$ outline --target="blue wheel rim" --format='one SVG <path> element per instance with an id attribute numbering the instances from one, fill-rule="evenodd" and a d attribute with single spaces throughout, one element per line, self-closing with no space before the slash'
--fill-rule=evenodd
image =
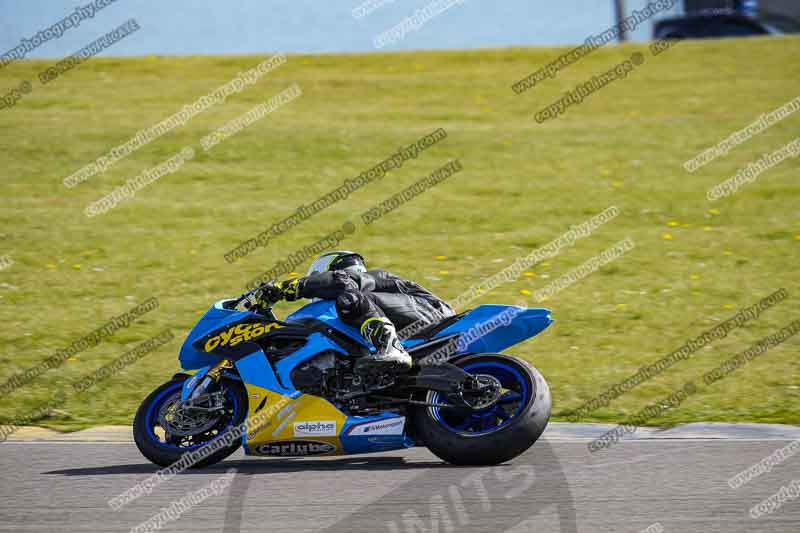
<path id="1" fill-rule="evenodd" d="M 488 408 L 465 415 L 458 414 L 438 407 L 429 407 L 429 413 L 440 425 L 451 432 L 466 435 L 483 435 L 497 431 L 511 424 L 522 412 L 528 404 L 531 396 L 531 390 L 528 381 L 514 365 L 501 361 L 477 361 L 462 368 L 472 374 L 488 374 L 499 380 L 505 391 L 498 402 Z M 449 403 L 439 392 L 433 392 L 429 397 L 431 403 Z M 511 405 L 511 409 L 506 408 Z"/>
<path id="2" fill-rule="evenodd" d="M 183 388 L 183 382 L 176 382 L 162 391 L 149 405 L 145 418 L 145 424 L 148 436 L 153 443 L 163 448 L 175 450 L 190 450 L 198 448 L 214 440 L 226 432 L 236 418 L 239 410 L 239 402 L 237 396 L 230 389 L 226 389 L 226 398 L 232 403 L 233 413 L 230 417 L 225 426 L 214 435 L 212 435 L 207 439 L 191 445 L 176 445 L 163 441 L 155 434 L 154 429 L 158 424 L 158 414 L 166 399 L 167 399 Z"/>

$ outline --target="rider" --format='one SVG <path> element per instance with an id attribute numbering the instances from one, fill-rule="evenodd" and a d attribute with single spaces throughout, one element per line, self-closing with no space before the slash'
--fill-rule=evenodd
<path id="1" fill-rule="evenodd" d="M 286 280 L 275 284 L 268 284 L 257 294 L 257 298 L 272 303 L 282 299 L 293 301 L 299 298 L 335 299 L 338 316 L 347 324 L 360 330 L 361 335 L 375 347 L 376 353 L 359 358 L 356 369 L 387 364 L 397 364 L 407 367 L 412 367 L 412 359 L 399 342 L 396 327 L 401 329 L 415 322 L 433 323 L 455 314 L 453 309 L 442 300 L 418 284 L 379 269 L 367 271 L 363 257 L 357 253 L 349 251 L 334 251 L 323 254 L 313 262 L 306 277 Z"/>

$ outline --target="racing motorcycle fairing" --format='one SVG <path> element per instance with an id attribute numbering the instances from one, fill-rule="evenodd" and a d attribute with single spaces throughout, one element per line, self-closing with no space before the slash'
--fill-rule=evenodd
<path id="1" fill-rule="evenodd" d="M 219 330 L 231 324 L 256 316 L 253 312 L 225 308 L 224 304 L 235 301 L 230 299 L 217 301 L 200 319 L 190 332 L 182 346 L 179 355 L 179 361 L 183 370 L 195 370 L 214 365 L 219 361 L 219 357 L 195 347 L 196 342 L 214 331 Z"/>
<path id="2" fill-rule="evenodd" d="M 244 436 L 243 444 L 246 455 L 282 456 L 342 455 L 383 451 L 412 447 L 416 443 L 406 435 L 405 418 L 391 411 L 372 416 L 348 416 L 325 399 L 312 395 L 298 393 L 289 397 L 255 385 L 247 384 L 250 407 L 249 417 L 254 418 L 261 412 L 272 406 L 275 414 L 268 412 L 269 418 L 267 423 Z"/>

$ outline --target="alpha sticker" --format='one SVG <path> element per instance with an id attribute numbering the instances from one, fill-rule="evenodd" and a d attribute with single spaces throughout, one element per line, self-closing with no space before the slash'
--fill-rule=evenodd
<path id="1" fill-rule="evenodd" d="M 319 421 L 309 422 L 294 422 L 294 436 L 299 437 L 309 436 L 313 437 L 328 436 L 337 436 L 336 425 L 337 427 L 336 421 Z"/>
<path id="2" fill-rule="evenodd" d="M 388 419 L 372 422 L 362 424 L 351 427 L 347 434 L 350 436 L 373 435 L 402 435 L 405 423 L 405 417 L 397 417 Z"/>
<path id="3" fill-rule="evenodd" d="M 278 456 L 307 456 L 328 454 L 337 451 L 337 446 L 326 442 L 307 440 L 299 440 L 297 441 L 278 441 L 259 445 L 256 448 L 257 453 L 261 455 Z"/>
<path id="4" fill-rule="evenodd" d="M 219 347 L 229 346 L 233 347 L 244 341 L 249 341 L 254 340 L 274 329 L 285 327 L 277 323 L 273 322 L 271 323 L 252 323 L 246 324 L 242 323 L 231 327 L 209 338 L 206 342 L 204 348 L 205 352 L 211 352 Z"/>

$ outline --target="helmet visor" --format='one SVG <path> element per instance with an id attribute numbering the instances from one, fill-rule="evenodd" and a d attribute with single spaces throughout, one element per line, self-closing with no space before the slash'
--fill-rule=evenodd
<path id="1" fill-rule="evenodd" d="M 333 254 L 329 254 L 317 258 L 311 265 L 307 273 L 307 276 L 317 273 L 325 272 L 329 270 L 330 264 L 336 259 L 337 255 Z"/>

